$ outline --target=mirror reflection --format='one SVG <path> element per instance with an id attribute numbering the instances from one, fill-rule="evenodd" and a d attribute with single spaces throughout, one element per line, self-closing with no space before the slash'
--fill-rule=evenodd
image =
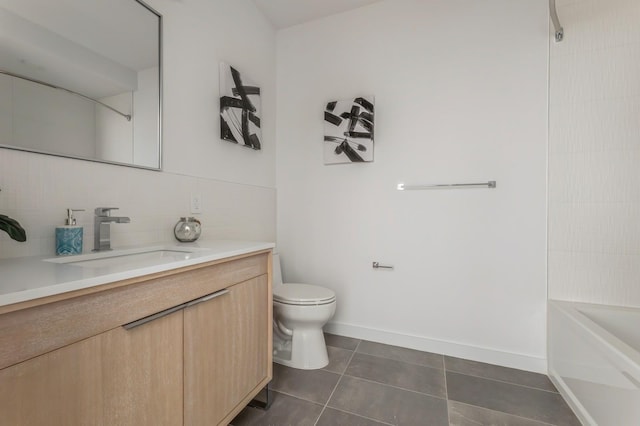
<path id="1" fill-rule="evenodd" d="M 161 17 L 142 2 L 131 0 L 0 0 L 0 147 L 155 169 L 160 169 L 160 127 L 161 92 L 160 43 Z"/>

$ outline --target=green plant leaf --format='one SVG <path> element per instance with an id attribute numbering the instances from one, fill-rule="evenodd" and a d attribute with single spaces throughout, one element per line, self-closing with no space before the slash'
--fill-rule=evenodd
<path id="1" fill-rule="evenodd" d="M 12 219 L 7 216 L 0 214 L 0 230 L 4 231 L 13 239 L 19 242 L 25 242 L 27 238 L 26 236 L 26 232 L 16 220 Z"/>

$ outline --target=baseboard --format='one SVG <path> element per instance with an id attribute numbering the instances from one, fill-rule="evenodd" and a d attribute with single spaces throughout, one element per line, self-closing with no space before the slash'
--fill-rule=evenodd
<path id="1" fill-rule="evenodd" d="M 366 340 L 423 351 L 436 353 L 497 365 L 544 374 L 547 374 L 547 359 L 521 354 L 501 351 L 493 349 L 434 339 L 418 336 L 342 323 L 330 322 L 323 327 L 325 332 L 343 336 Z"/>

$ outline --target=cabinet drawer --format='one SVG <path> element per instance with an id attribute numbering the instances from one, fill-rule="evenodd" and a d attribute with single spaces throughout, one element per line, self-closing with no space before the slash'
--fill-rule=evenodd
<path id="1" fill-rule="evenodd" d="M 159 277 L 147 276 L 127 281 L 125 285 L 120 286 L 116 283 L 105 285 L 108 289 L 84 295 L 7 313 L 0 315 L 0 369 L 112 329 L 179 304 L 198 298 L 216 291 L 267 273 L 268 269 L 268 253 L 261 253 L 229 261 L 206 264 L 174 271 Z"/>

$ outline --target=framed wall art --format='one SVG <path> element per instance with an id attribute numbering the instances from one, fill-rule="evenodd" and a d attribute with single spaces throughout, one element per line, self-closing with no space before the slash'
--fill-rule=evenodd
<path id="1" fill-rule="evenodd" d="M 220 63 L 220 113 L 221 139 L 257 150 L 261 150 L 261 124 L 260 120 L 261 112 L 260 88 L 250 82 L 231 66 L 225 63 Z"/>
<path id="2" fill-rule="evenodd" d="M 324 164 L 332 164 L 362 162 L 373 162 L 374 132 L 374 106 L 373 97 L 359 97 L 351 100 L 335 101 L 327 103 L 324 114 Z"/>

